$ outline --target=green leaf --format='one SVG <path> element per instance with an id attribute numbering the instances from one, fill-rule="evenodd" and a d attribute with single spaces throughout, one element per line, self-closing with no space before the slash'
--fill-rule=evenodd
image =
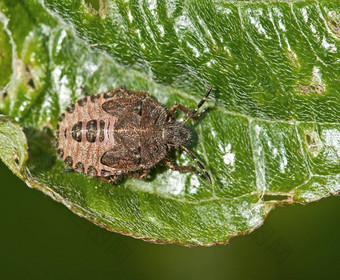
<path id="1" fill-rule="evenodd" d="M 4 162 L 12 171 L 16 175 L 23 180 L 27 179 L 24 168 L 28 157 L 27 152 L 27 143 L 25 135 L 21 127 L 17 123 L 6 117 L 0 115 L 0 157 Z"/>
<path id="2" fill-rule="evenodd" d="M 40 189 L 78 214 L 107 229 L 155 242 L 171 242 L 189 245 L 209 245 L 227 242 L 231 237 L 249 232 L 260 226 L 271 209 L 279 204 L 308 203 L 340 192 L 340 50 L 340 1 L 150 1 L 107 1 L 103 0 L 65 1 L 23 1 L 3 0 L 0 4 L 0 48 L 1 72 L 0 85 L 3 89 L 0 101 L 0 155 L 2 160 L 22 179 L 30 186 Z M 193 174 L 183 174 L 166 169 L 161 163 L 157 165 L 146 180 L 126 179 L 116 185 L 110 185 L 81 174 L 64 173 L 65 165 L 56 155 L 54 133 L 59 115 L 71 104 L 83 96 L 79 87 L 83 86 L 91 93 L 101 93 L 122 85 L 130 89 L 149 92 L 158 102 L 169 107 L 177 102 L 194 109 L 210 84 L 214 84 L 212 96 L 207 103 L 212 109 L 200 121 L 192 121 L 189 125 L 193 135 L 189 147 L 205 165 L 214 180 L 212 185 Z M 177 151 L 171 155 L 178 165 L 193 164 L 187 154 Z"/>
<path id="3" fill-rule="evenodd" d="M 6 25 L 7 25 L 7 21 L 4 19 L 0 13 L 0 20 L 1 18 L 0 25 L 0 74 L 1 72 L 0 79 L 0 93 L 4 93 L 13 73 L 12 72 L 12 66 L 11 64 L 13 60 L 12 55 L 12 48 L 9 35 L 10 35 Z"/>

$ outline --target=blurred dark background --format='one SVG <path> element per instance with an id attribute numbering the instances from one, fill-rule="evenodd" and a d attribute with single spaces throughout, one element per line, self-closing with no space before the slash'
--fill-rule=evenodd
<path id="1" fill-rule="evenodd" d="M 340 276 L 340 197 L 327 198 L 313 204 L 278 207 L 270 213 L 263 226 L 247 236 L 235 237 L 228 245 L 205 248 L 188 248 L 177 245 L 157 245 L 106 231 L 75 215 L 63 205 L 54 201 L 39 191 L 30 189 L 20 180 L 0 161 L 1 186 L 0 191 L 0 279 L 151 279 L 321 279 L 334 279 Z"/>

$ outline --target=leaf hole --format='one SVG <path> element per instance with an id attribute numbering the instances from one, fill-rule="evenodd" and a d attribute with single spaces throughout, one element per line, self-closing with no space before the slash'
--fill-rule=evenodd
<path id="1" fill-rule="evenodd" d="M 30 79 L 29 80 L 27 83 L 29 87 L 30 86 L 32 89 L 36 89 L 36 87 L 32 78 Z"/>
<path id="2" fill-rule="evenodd" d="M 328 26 L 339 36 L 340 36 L 340 22 L 335 20 L 336 19 L 330 18 L 329 18 L 328 22 Z"/>
<path id="3" fill-rule="evenodd" d="M 322 143 L 317 133 L 313 131 L 314 132 L 306 132 L 304 138 L 305 143 L 309 152 L 310 152 L 316 156 L 319 152 L 322 146 Z"/>
<path id="4" fill-rule="evenodd" d="M 19 167 L 20 165 L 19 159 L 17 155 L 15 155 L 14 161 L 17 166 Z"/>
<path id="5" fill-rule="evenodd" d="M 325 88 L 321 85 L 315 84 L 307 85 L 299 84 L 298 89 L 300 91 L 307 94 L 315 93 L 319 94 L 323 94 L 325 92 Z"/>
<path id="6" fill-rule="evenodd" d="M 89 13 L 96 15 L 105 16 L 108 12 L 108 5 L 106 1 L 107 0 L 84 0 L 84 3 L 86 8 Z"/>
<path id="7" fill-rule="evenodd" d="M 27 86 L 34 90 L 37 88 L 35 82 L 34 83 L 34 78 L 32 74 L 31 67 L 29 64 L 25 64 L 25 82 Z"/>
<path id="8" fill-rule="evenodd" d="M 305 136 L 305 141 L 307 146 L 310 147 L 316 146 L 316 141 L 312 134 L 308 133 L 306 133 Z"/>

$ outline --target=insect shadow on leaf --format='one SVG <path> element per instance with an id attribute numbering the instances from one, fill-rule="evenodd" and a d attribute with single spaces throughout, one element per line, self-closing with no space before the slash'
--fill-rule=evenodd
<path id="1" fill-rule="evenodd" d="M 28 165 L 31 165 L 32 171 L 39 170 L 39 172 L 46 172 L 52 169 L 54 166 L 57 158 L 56 158 L 54 150 L 55 140 L 53 132 L 49 127 L 45 127 L 41 130 L 31 127 L 27 127 L 24 129 L 25 135 L 26 133 L 29 154 L 28 161 Z"/>

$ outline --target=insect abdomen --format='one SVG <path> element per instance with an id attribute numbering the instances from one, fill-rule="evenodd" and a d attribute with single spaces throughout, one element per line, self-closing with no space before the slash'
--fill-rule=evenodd
<path id="1" fill-rule="evenodd" d="M 57 136 L 58 140 L 57 146 L 58 154 L 67 164 L 78 172 L 85 173 L 92 176 L 109 176 L 114 170 L 110 170 L 100 162 L 101 156 L 115 145 L 114 132 L 114 126 L 116 121 L 115 117 L 109 115 L 102 110 L 102 103 L 108 100 L 104 98 L 104 95 L 93 95 L 80 100 L 75 104 L 68 107 L 66 111 L 59 119 Z"/>

